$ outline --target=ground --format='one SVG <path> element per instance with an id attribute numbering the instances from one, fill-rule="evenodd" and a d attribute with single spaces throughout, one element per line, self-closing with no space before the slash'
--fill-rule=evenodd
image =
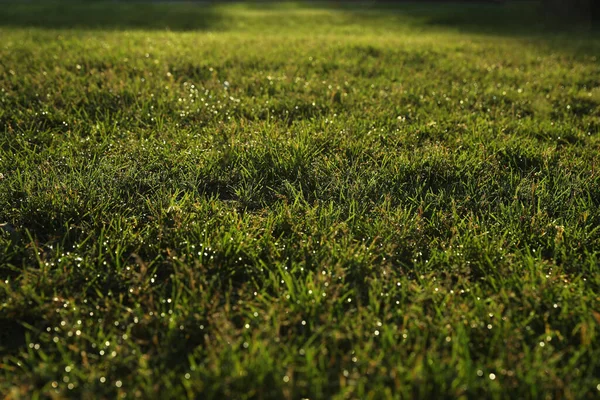
<path id="1" fill-rule="evenodd" d="M 0 393 L 10 398 L 54 397 L 231 398 L 598 398 L 600 384 L 600 37 L 579 26 L 571 29 L 544 18 L 534 3 L 375 6 L 370 4 L 246 5 L 92 3 L 33 3 L 3 4 L 0 28 Z"/>

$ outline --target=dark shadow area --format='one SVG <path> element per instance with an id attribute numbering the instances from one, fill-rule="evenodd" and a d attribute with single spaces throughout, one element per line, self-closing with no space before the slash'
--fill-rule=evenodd
<path id="1" fill-rule="evenodd" d="M 128 29 L 190 31 L 214 28 L 220 20 L 220 15 L 214 7 L 207 3 L 197 2 L 137 2 L 127 1 L 99 2 L 94 1 L 84 2 L 50 2 L 34 1 L 18 2 L 8 1 L 0 3 L 0 26 L 25 28 L 70 29 L 121 30 Z"/>
<path id="2" fill-rule="evenodd" d="M 0 318 L 0 335 L 0 356 L 14 353 L 26 345 L 26 337 L 25 339 L 26 328 L 18 321 L 14 319 Z"/>
<path id="3" fill-rule="evenodd" d="M 565 53 L 574 56 L 600 56 L 600 30 L 594 25 L 590 15 L 561 15 L 545 6 L 543 1 L 426 1 L 374 1 L 367 3 L 340 2 L 333 5 L 338 9 L 362 18 L 367 24 L 385 28 L 404 24 L 414 29 L 450 31 L 488 36 L 504 37 L 527 41 L 536 46 L 540 46 L 549 52 Z"/>
<path id="4" fill-rule="evenodd" d="M 446 28 L 464 32 L 514 36 L 519 35 L 536 35 L 558 33 L 592 33 L 592 19 L 590 15 L 573 14 L 567 15 L 557 14 L 555 10 L 549 8 L 540 0 L 511 1 L 475 0 L 471 1 L 465 0 L 444 1 L 440 0 L 408 1 L 379 1 L 375 0 L 366 2 L 344 1 L 327 3 L 326 7 L 333 8 L 352 13 L 363 13 L 368 10 L 367 18 L 378 19 L 386 25 L 393 20 L 414 26 Z"/>

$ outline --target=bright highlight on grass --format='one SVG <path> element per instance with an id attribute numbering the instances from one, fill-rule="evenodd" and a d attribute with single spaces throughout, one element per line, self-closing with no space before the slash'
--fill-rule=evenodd
<path id="1" fill-rule="evenodd" d="M 600 389 L 600 276 L 598 272 L 600 245 L 600 39 L 589 31 L 547 29 L 533 4 L 425 5 L 242 5 L 26 2 L 3 7 L 0 18 L 0 390 L 8 398 L 62 397 L 217 398 L 594 398 Z"/>

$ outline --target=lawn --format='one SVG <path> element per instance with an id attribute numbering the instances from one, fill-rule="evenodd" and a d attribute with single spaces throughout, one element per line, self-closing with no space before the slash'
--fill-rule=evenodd
<path id="1" fill-rule="evenodd" d="M 34 1 L 1 4 L 0 26 L 0 396 L 10 398 L 233 398 L 237 399 L 466 398 L 598 398 L 600 390 L 600 36 L 579 25 L 570 29 L 544 17 L 535 3 L 477 4 L 233 4 L 93 2 L 60 3 Z"/>

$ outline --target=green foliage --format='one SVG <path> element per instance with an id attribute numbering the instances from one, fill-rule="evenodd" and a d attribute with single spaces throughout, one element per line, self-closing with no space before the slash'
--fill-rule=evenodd
<path id="1" fill-rule="evenodd" d="M 502 14 L 530 22 L 519 31 L 477 26 L 477 16 L 488 15 L 490 5 L 378 8 L 283 5 L 119 5 L 94 3 L 69 7 L 50 3 L 16 4 L 0 15 L 0 391 L 9 398 L 53 397 L 230 398 L 594 398 L 600 389 L 600 173 L 600 39 L 580 32 L 538 33 L 532 5 L 508 6 Z"/>

